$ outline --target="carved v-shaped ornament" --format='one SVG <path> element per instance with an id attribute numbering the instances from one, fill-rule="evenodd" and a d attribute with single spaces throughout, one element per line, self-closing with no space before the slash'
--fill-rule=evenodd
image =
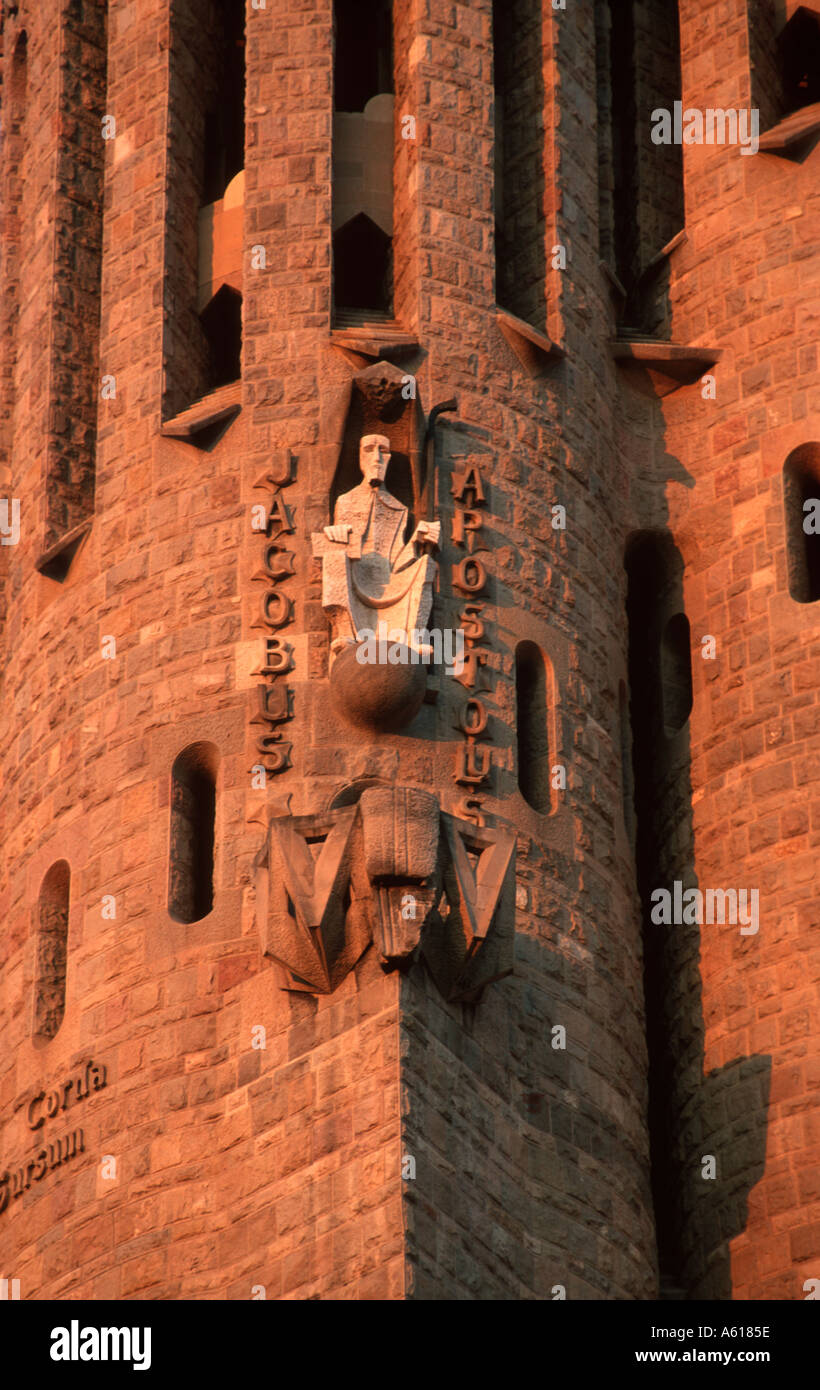
<path id="1" fill-rule="evenodd" d="M 505 831 L 477 828 L 440 811 L 436 796 L 417 788 L 368 788 L 356 804 L 315 816 L 271 818 L 266 848 L 256 862 L 257 919 L 264 952 L 283 966 L 287 989 L 316 993 L 333 992 L 373 940 L 384 968 L 408 969 L 421 951 L 440 992 L 449 1000 L 476 1000 L 485 985 L 510 973 L 513 969 L 515 836 Z"/>
<path id="2" fill-rule="evenodd" d="M 353 842 L 361 838 L 357 806 L 330 813 L 327 818 L 297 817 L 272 820 L 269 827 L 267 866 L 260 865 L 257 875 L 258 916 L 263 930 L 263 950 L 281 964 L 290 976 L 289 988 L 330 994 L 360 958 L 371 938 L 370 886 L 363 868 L 361 847 Z M 319 847 L 315 859 L 310 844 Z"/>
<path id="3" fill-rule="evenodd" d="M 434 930 L 432 922 L 422 937 L 422 951 L 435 981 L 445 998 L 466 1001 L 477 998 L 484 986 L 511 973 L 513 968 L 515 835 L 504 831 L 477 829 L 446 814 L 442 814 L 443 883 L 445 908 L 435 911 L 440 929 Z M 472 867 L 468 850 L 478 854 L 476 866 Z"/>

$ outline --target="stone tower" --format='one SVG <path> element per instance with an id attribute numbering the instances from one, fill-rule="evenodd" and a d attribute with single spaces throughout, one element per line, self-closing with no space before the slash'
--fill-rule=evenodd
<path id="1" fill-rule="evenodd" d="M 0 375 L 0 761 L 0 1275 L 20 1279 L 22 1298 L 797 1299 L 820 1266 L 818 983 L 820 976 L 820 540 L 809 525 L 820 489 L 817 10 L 777 0 L 498 0 L 56 0 L 2 8 L 2 371 Z"/>

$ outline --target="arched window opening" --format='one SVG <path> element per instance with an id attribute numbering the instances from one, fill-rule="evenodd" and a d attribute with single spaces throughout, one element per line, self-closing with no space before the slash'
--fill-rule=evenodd
<path id="1" fill-rule="evenodd" d="M 661 645 L 661 672 L 664 725 L 667 736 L 672 736 L 683 728 L 689 717 L 693 702 L 690 624 L 684 612 L 672 616 L 665 625 Z"/>
<path id="2" fill-rule="evenodd" d="M 218 752 L 213 744 L 202 742 L 190 745 L 177 756 L 172 769 L 168 912 L 174 920 L 184 923 L 195 923 L 207 915 L 213 908 L 216 786 Z"/>
<path id="3" fill-rule="evenodd" d="M 516 714 L 518 783 L 521 794 L 534 811 L 547 815 L 551 810 L 548 677 L 546 661 L 541 649 L 533 642 L 525 641 L 517 645 L 515 655 Z"/>
<path id="4" fill-rule="evenodd" d="M 367 22 L 363 24 L 361 6 L 354 0 L 335 0 L 334 17 L 333 230 L 333 300 L 335 324 L 362 323 L 366 318 L 391 319 L 393 312 L 392 240 L 393 234 L 393 167 L 394 163 L 392 21 L 390 0 L 381 0 L 368 7 Z"/>
<path id="5" fill-rule="evenodd" d="M 64 859 L 51 866 L 43 879 L 38 900 L 37 919 L 33 1036 L 37 1041 L 48 1042 L 56 1035 L 65 1014 L 66 990 L 67 950 L 70 897 L 70 867 Z"/>
<path id="6" fill-rule="evenodd" d="M 820 443 L 811 443 L 799 447 L 790 454 L 784 466 L 784 502 L 789 592 L 792 598 L 798 603 L 812 603 L 820 599 Z"/>

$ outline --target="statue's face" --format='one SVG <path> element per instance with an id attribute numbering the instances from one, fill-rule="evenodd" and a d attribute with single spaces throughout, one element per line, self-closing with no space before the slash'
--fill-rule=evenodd
<path id="1" fill-rule="evenodd" d="M 385 436 L 373 435 L 363 436 L 360 445 L 360 466 L 363 477 L 372 487 L 379 487 L 384 479 L 390 456 L 389 440 Z"/>

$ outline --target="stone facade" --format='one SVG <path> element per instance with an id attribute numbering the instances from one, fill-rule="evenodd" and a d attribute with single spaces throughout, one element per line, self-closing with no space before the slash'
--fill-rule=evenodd
<path id="1" fill-rule="evenodd" d="M 209 0 L 5 2 L 2 32 L 2 364 L 0 496 L 21 501 L 19 541 L 0 546 L 2 852 L 0 862 L 0 1220 L 0 1269 L 29 1298 L 599 1299 L 802 1298 L 805 1280 L 820 1276 L 820 894 L 820 605 L 791 597 L 782 469 L 791 453 L 820 439 L 817 154 L 809 109 L 801 146 L 785 141 L 769 32 L 778 29 L 764 0 L 683 0 L 677 7 L 633 0 L 627 31 L 607 4 L 515 0 L 494 24 L 492 0 L 393 0 L 391 61 L 394 108 L 392 307 L 356 323 L 333 307 L 333 0 L 248 0 L 244 17 L 245 94 L 240 379 L 217 385 L 240 289 L 226 284 L 200 314 L 203 210 L 220 200 L 203 175 L 215 135 L 228 7 Z M 431 670 L 410 723 L 353 722 L 332 689 L 331 635 L 312 538 L 331 524 L 363 434 L 390 438 L 387 486 L 412 517 L 442 522 L 431 626 L 467 634 L 466 671 Z M 647 138 L 652 106 L 761 108 L 769 141 L 751 158 L 735 145 L 660 147 Z M 649 891 L 673 884 L 759 889 L 760 931 L 649 924 Z M 689 617 L 693 702 L 675 728 L 669 720 L 668 622 Z M 409 805 L 430 825 L 429 872 L 396 849 Z M 419 938 L 397 931 L 406 894 L 423 904 Z M 504 125 L 503 205 L 494 196 L 496 106 Z M 288 837 L 299 834 L 299 885 L 282 895 Z M 515 694 L 522 644 L 544 664 Z M 93 1059 L 105 1084 L 63 1089 Z M 383 826 L 386 849 L 367 840 L 368 815 Z M 540 799 L 519 770 L 537 757 Z M 496 273 L 496 227 L 513 259 Z M 632 118 L 620 100 L 627 69 L 633 75 Z M 306 980 L 306 941 L 323 968 Z"/>

